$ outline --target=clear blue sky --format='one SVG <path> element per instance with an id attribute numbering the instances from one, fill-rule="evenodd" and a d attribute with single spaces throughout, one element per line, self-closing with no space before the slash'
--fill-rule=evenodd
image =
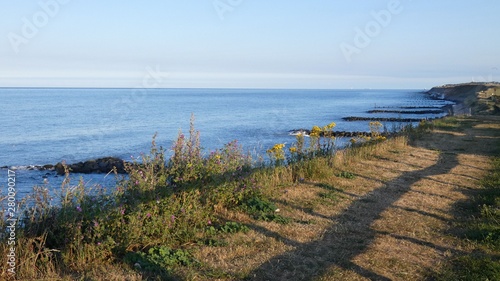
<path id="1" fill-rule="evenodd" d="M 160 0 L 135 1 L 117 0 L 54 0 L 22 1 L 0 0 L 0 87 L 21 86 L 110 87 L 227 87 L 260 88 L 427 88 L 445 83 L 500 80 L 500 0 L 441 0 L 437 1 L 417 0 L 330 1 L 322 0 Z"/>

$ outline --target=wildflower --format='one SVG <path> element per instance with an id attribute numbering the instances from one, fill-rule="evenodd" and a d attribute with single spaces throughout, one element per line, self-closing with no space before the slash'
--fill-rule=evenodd
<path id="1" fill-rule="evenodd" d="M 290 147 L 289 150 L 291 153 L 296 153 L 297 152 L 297 148 L 295 147 Z"/>
<path id="2" fill-rule="evenodd" d="M 277 160 L 284 160 L 284 154 L 283 149 L 285 146 L 284 142 L 280 144 L 275 144 L 271 149 L 267 150 L 268 155 L 269 154 Z"/>
<path id="3" fill-rule="evenodd" d="M 77 206 L 76 209 L 78 212 L 82 212 L 82 208 L 79 206 Z"/>
<path id="4" fill-rule="evenodd" d="M 212 223 L 210 219 L 209 219 L 207 223 L 209 225 L 213 224 Z"/>
<path id="5" fill-rule="evenodd" d="M 322 131 L 322 129 L 321 128 L 317 126 L 313 126 L 312 131 L 311 129 L 310 136 L 313 137 L 319 137 Z"/>
<path id="6" fill-rule="evenodd" d="M 121 208 L 120 210 L 120 214 L 123 215 L 125 214 L 125 208 Z"/>
<path id="7" fill-rule="evenodd" d="M 369 125 L 370 131 L 372 135 L 372 136 L 376 137 L 380 135 L 380 131 L 383 126 L 380 122 L 376 121 L 377 122 L 370 122 Z"/>
<path id="8" fill-rule="evenodd" d="M 100 246 L 101 244 L 101 242 L 98 242 L 97 245 Z"/>
<path id="9" fill-rule="evenodd" d="M 175 215 L 171 215 L 171 219 L 170 217 L 172 223 L 174 223 L 176 218 Z"/>
<path id="10" fill-rule="evenodd" d="M 99 225 L 99 224 L 96 220 L 92 221 L 94 222 L 94 227 L 98 227 Z"/>
<path id="11" fill-rule="evenodd" d="M 332 122 L 325 127 L 330 130 L 334 128 L 336 125 L 336 123 L 334 122 Z"/>
<path id="12" fill-rule="evenodd" d="M 149 218 L 151 217 L 151 213 L 147 213 L 146 217 Z"/>

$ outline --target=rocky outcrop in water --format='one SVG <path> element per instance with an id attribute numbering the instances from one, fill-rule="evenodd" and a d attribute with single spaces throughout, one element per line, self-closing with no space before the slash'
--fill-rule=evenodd
<path id="1" fill-rule="evenodd" d="M 445 111 L 441 109 L 427 110 L 385 110 L 378 109 L 374 110 L 370 110 L 366 112 L 371 114 L 378 113 L 388 113 L 407 114 L 420 114 L 424 115 L 429 114 L 440 114 L 445 113 Z"/>
<path id="2" fill-rule="evenodd" d="M 126 173 L 125 168 L 125 164 L 123 160 L 118 158 L 112 157 L 107 157 L 103 158 L 95 159 L 66 165 L 68 168 L 70 173 L 82 173 L 86 174 L 95 173 L 107 173 L 111 172 L 115 168 L 118 173 Z M 61 163 L 57 163 L 54 167 L 58 175 L 65 175 L 64 165 Z"/>
<path id="3" fill-rule="evenodd" d="M 362 117 L 351 116 L 347 117 L 343 117 L 342 119 L 346 121 L 375 121 L 394 122 L 402 122 L 406 123 L 413 122 L 419 122 L 423 119 L 421 118 L 395 118 L 375 117 Z"/>
<path id="4" fill-rule="evenodd" d="M 354 137 L 371 136 L 372 134 L 371 132 L 351 131 L 334 131 L 332 132 L 320 132 L 320 136 L 323 137 L 347 137 L 351 138 Z M 306 136 L 309 136 L 311 131 L 308 129 L 297 129 L 293 130 L 290 130 L 289 133 L 291 135 L 297 135 L 302 134 Z M 381 135 L 385 136 L 389 135 L 387 133 L 382 133 Z"/>

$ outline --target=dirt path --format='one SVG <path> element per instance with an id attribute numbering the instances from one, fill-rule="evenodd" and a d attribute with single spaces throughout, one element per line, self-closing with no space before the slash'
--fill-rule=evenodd
<path id="1" fill-rule="evenodd" d="M 466 121 L 468 127 L 464 130 L 438 130 L 413 144 L 402 149 L 394 149 L 375 158 L 355 164 L 351 167 L 357 176 L 353 181 L 333 179 L 329 184 L 342 192 L 347 204 L 339 204 L 338 210 L 316 210 L 307 214 L 329 225 L 323 230 L 320 238 L 297 242 L 297 235 L 284 229 L 266 230 L 274 233 L 274 239 L 293 242 L 283 247 L 280 253 L 267 260 L 248 274 L 254 280 L 424 280 L 430 271 L 438 270 L 445 258 L 457 252 L 468 252 L 467 247 L 447 234 L 450 224 L 457 216 L 455 207 L 458 201 L 467 200 L 469 192 L 478 187 L 478 182 L 488 170 L 490 163 L 490 156 L 497 152 L 500 135 L 500 119 L 496 117 L 476 117 Z M 283 196 L 284 202 L 294 202 L 293 192 Z"/>

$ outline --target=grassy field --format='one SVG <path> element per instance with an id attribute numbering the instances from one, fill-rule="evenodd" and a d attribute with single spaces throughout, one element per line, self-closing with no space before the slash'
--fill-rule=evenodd
<path id="1" fill-rule="evenodd" d="M 497 115 L 476 117 L 452 117 L 428 123 L 393 138 L 380 138 L 378 124 L 371 124 L 372 137 L 352 140 L 352 148 L 339 151 L 335 150 L 331 139 L 315 137 L 314 132 L 333 130 L 334 124 L 313 128 L 310 141 L 299 138 L 291 148 L 277 145 L 267 151 L 273 163 L 255 168 L 255 162 L 234 142 L 203 157 L 199 144 L 199 136 L 192 126 L 189 135 L 180 135 L 174 147 L 175 155 L 171 160 L 164 159 L 163 151 L 153 142 L 151 154 L 144 156 L 143 165 L 129 165 L 130 180 L 121 182 L 112 193 L 97 189 L 93 191 L 85 190 L 80 185 L 67 182 L 61 193 L 62 207 L 48 206 L 47 192 L 40 188 L 35 190 L 33 199 L 36 204 L 26 209 L 26 218 L 17 233 L 17 265 L 15 278 L 19 280 L 498 280 L 500 276 L 500 196 L 499 192 L 500 120 Z M 1 241 L 0 250 L 4 258 L 9 251 L 6 241 Z M 2 264 L 0 278 L 13 278 Z"/>

